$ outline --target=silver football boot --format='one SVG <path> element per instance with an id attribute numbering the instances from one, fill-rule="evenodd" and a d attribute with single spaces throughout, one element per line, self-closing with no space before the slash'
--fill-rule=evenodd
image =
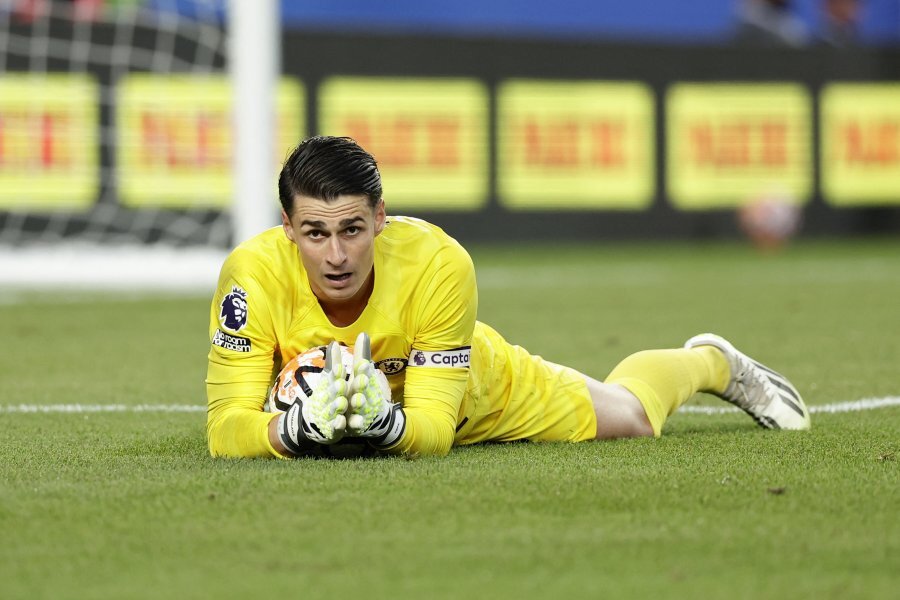
<path id="1" fill-rule="evenodd" d="M 730 342 L 715 334 L 705 333 L 690 338 L 685 344 L 685 348 L 709 345 L 719 349 L 727 359 L 731 372 L 731 379 L 721 398 L 737 406 L 746 412 L 762 427 L 773 429 L 805 430 L 810 428 L 810 419 L 809 412 L 798 391 L 785 377 L 749 357 L 735 348 Z"/>

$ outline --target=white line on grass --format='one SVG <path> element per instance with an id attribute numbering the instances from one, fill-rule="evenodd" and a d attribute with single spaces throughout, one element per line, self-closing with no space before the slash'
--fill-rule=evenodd
<path id="1" fill-rule="evenodd" d="M 143 412 L 166 413 L 197 413 L 206 412 L 206 405 L 184 404 L 141 404 L 135 405 L 113 404 L 50 404 L 46 405 L 28 404 L 14 404 L 10 405 L 0 405 L 0 413 L 124 413 Z M 900 406 L 900 396 L 878 398 L 868 398 L 855 401 L 841 402 L 822 405 L 809 406 L 810 413 L 842 413 L 863 411 L 896 406 Z M 738 412 L 737 408 L 729 406 L 691 406 L 682 406 L 679 411 L 684 413 L 714 415 Z"/>
<path id="2" fill-rule="evenodd" d="M 863 411 L 895 406 L 900 406 L 900 397 L 885 397 L 883 398 L 868 398 L 855 401 L 841 402 L 822 405 L 813 405 L 809 406 L 810 413 L 842 413 Z M 737 408 L 732 406 L 683 406 L 678 410 L 685 413 L 714 415 L 741 411 Z"/>
<path id="3" fill-rule="evenodd" d="M 26 404 L 10 405 L 0 406 L 0 413 L 112 413 L 135 412 L 164 412 L 177 413 L 186 412 L 190 413 L 197 412 L 206 412 L 207 405 L 188 405 L 180 404 L 160 405 L 141 404 L 135 405 L 113 404 L 50 404 L 46 405 Z"/>

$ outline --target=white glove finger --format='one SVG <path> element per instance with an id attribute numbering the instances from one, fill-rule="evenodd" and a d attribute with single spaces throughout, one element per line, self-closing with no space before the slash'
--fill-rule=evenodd
<path id="1" fill-rule="evenodd" d="M 341 356 L 342 356 L 340 345 L 337 341 L 333 341 L 326 346 L 324 356 L 324 369 L 327 371 L 334 371 L 342 366 Z"/>
<path id="2" fill-rule="evenodd" d="M 331 382 L 329 386 L 329 391 L 332 395 L 336 396 L 340 396 L 345 395 L 347 391 L 348 385 L 346 381 L 342 379 Z"/>
<path id="3" fill-rule="evenodd" d="M 358 358 L 364 360 L 371 360 L 371 344 L 369 336 L 365 332 L 361 332 L 358 336 L 354 345 L 354 355 Z"/>
<path id="4" fill-rule="evenodd" d="M 364 394 L 356 392 L 358 393 L 354 393 L 350 400 L 350 407 L 355 410 L 363 408 L 366 404 L 367 400 Z"/>
<path id="5" fill-rule="evenodd" d="M 359 432 L 363 430 L 365 425 L 365 420 L 363 416 L 358 414 L 352 414 L 347 421 L 347 427 L 349 430 Z"/>
<path id="6" fill-rule="evenodd" d="M 343 380 L 345 374 L 345 369 L 342 363 L 337 363 L 330 372 L 332 377 L 339 380 Z"/>
<path id="7" fill-rule="evenodd" d="M 361 373 L 365 374 L 369 374 L 370 367 L 373 363 L 371 361 L 357 358 L 354 362 L 353 367 L 353 371 L 357 374 Z"/>
<path id="8" fill-rule="evenodd" d="M 348 406 L 348 401 L 346 397 L 342 395 L 334 399 L 331 404 L 330 409 L 333 415 L 342 415 L 347 410 Z"/>
<path id="9" fill-rule="evenodd" d="M 351 392 L 354 393 L 362 391 L 367 385 L 369 381 L 369 377 L 364 374 L 359 374 L 354 377 L 351 386 Z"/>
<path id="10" fill-rule="evenodd" d="M 341 437 L 345 431 L 348 425 L 346 417 L 342 414 L 340 414 L 331 421 L 331 425 L 335 433 L 334 437 Z"/>

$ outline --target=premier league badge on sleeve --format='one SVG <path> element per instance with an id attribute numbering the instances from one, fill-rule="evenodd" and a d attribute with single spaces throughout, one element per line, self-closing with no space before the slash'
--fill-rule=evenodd
<path id="1" fill-rule="evenodd" d="M 238 286 L 232 286 L 232 291 L 223 298 L 221 305 L 220 320 L 225 328 L 236 332 L 242 329 L 246 324 L 248 315 L 247 292 Z"/>

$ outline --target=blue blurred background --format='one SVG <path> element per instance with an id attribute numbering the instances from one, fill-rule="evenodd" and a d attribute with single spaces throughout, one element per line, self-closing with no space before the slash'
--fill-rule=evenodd
<path id="1" fill-rule="evenodd" d="M 744 0 L 560 0 L 552 2 L 539 0 L 282 0 L 282 22 L 288 28 L 401 33 L 431 33 L 469 36 L 474 35 L 555 38 L 582 38 L 622 41 L 678 43 L 719 43 L 727 41 L 733 36 L 738 13 Z M 900 0 L 860 0 L 859 41 L 865 44 L 900 44 Z M 826 0 L 785 0 L 789 10 L 813 35 L 824 28 L 823 6 Z M 169 8 L 174 4 L 181 12 L 188 13 L 198 9 L 196 0 L 148 0 L 146 5 Z M 228 0 L 210 0 L 219 13 Z M 118 0 L 120 5 L 137 0 Z"/>
<path id="2" fill-rule="evenodd" d="M 556 0 L 552 3 L 541 0 L 438 0 L 424 2 L 420 0 L 284 0 L 282 4 L 283 24 L 289 27 L 421 32 L 425 30 L 441 33 L 555 37 L 586 37 L 618 40 L 715 43 L 728 40 L 732 35 L 740 0 Z M 900 39 L 900 0 L 863 0 L 860 27 L 861 40 L 867 43 L 897 43 Z M 822 0 L 792 0 L 790 10 L 813 32 L 822 27 Z"/>

